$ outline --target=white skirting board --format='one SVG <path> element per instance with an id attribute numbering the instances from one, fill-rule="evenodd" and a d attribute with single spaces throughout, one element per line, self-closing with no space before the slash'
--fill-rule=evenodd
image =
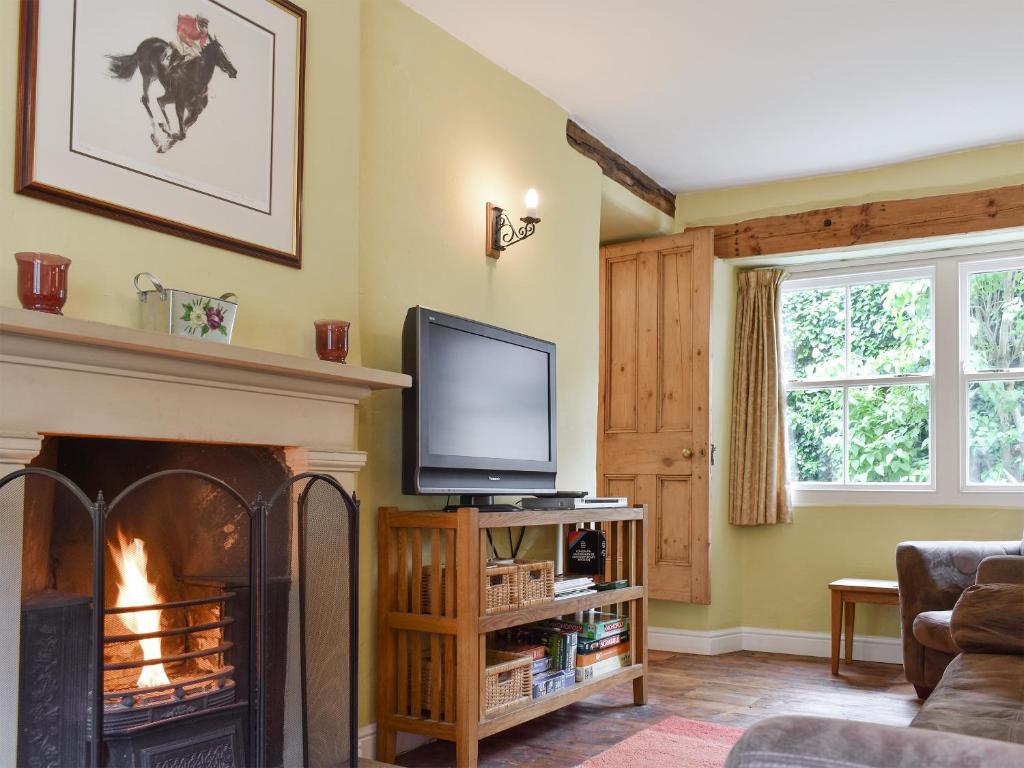
<path id="1" fill-rule="evenodd" d="M 360 728 L 358 734 L 358 757 L 370 759 L 376 759 L 376 723 L 371 723 Z M 403 732 L 397 732 L 396 754 L 403 754 L 430 742 L 435 740 L 422 735 Z"/>
<path id="2" fill-rule="evenodd" d="M 707 655 L 714 655 L 745 650 L 828 658 L 831 654 L 831 637 L 829 633 L 747 627 L 735 627 L 716 630 L 691 630 L 651 626 L 648 632 L 648 649 Z M 902 641 L 898 638 L 854 634 L 853 656 L 855 660 L 898 664 L 902 664 Z"/>

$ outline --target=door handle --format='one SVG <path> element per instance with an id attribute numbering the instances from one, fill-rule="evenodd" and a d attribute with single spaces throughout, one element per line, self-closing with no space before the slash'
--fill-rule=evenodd
<path id="1" fill-rule="evenodd" d="M 682 456 L 687 459 L 692 458 L 693 454 L 692 449 L 688 448 L 682 448 Z"/>

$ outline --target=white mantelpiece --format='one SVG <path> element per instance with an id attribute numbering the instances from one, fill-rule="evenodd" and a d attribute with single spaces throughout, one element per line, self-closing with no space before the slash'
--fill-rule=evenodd
<path id="1" fill-rule="evenodd" d="M 355 476 L 367 457 L 355 448 L 355 411 L 358 401 L 377 389 L 409 387 L 411 380 L 407 375 L 233 346 L 9 308 L 0 308 L 0 477 L 27 465 L 38 453 L 43 435 L 64 435 L 257 445 L 288 448 L 299 464 L 333 475 L 346 487 L 354 490 Z M 23 510 L 0 510 L 0 690 L 17 691 Z M 17 715 L 13 695 L 0 699 L 0 765 L 15 765 Z"/>

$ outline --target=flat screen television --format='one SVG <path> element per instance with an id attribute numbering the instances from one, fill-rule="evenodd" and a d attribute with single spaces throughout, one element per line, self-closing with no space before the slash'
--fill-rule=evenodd
<path id="1" fill-rule="evenodd" d="M 493 503 L 493 495 L 551 493 L 556 486 L 555 344 L 504 329 L 419 306 L 409 309 L 403 331 L 403 370 L 413 377 L 413 386 L 403 393 L 403 490 L 408 494 L 460 495 L 462 504 L 485 507 Z"/>

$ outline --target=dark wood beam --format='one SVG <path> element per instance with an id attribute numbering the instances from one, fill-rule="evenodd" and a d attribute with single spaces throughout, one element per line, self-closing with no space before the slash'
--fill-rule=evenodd
<path id="1" fill-rule="evenodd" d="M 715 255 L 721 258 L 736 258 L 851 246 L 865 244 L 1024 226 L 1024 184 L 978 191 L 903 200 L 882 201 L 753 219 L 737 223 L 715 226 Z"/>
<path id="2" fill-rule="evenodd" d="M 566 129 L 568 144 L 585 156 L 596 161 L 605 176 L 621 184 L 641 199 L 670 216 L 675 217 L 675 194 L 663 187 L 634 165 L 623 158 L 573 121 L 568 119 Z"/>

